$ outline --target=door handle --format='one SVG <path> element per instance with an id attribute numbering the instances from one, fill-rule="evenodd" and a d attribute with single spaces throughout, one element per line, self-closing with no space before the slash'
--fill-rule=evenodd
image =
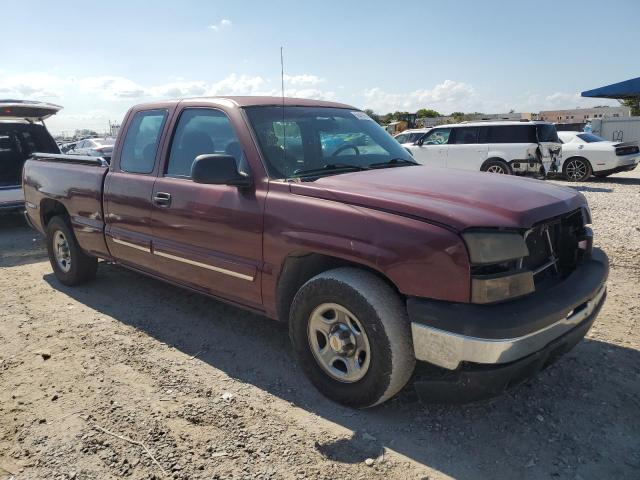
<path id="1" fill-rule="evenodd" d="M 171 194 L 162 192 L 158 192 L 154 194 L 153 199 L 153 203 L 158 206 L 163 207 L 169 207 L 171 203 Z"/>

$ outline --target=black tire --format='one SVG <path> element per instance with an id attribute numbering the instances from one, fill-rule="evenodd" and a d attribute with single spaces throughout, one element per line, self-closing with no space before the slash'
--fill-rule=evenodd
<path id="1" fill-rule="evenodd" d="M 592 168 L 589 162 L 585 158 L 579 157 L 571 157 L 566 160 L 563 165 L 563 174 L 568 181 L 575 182 L 581 182 L 586 180 L 592 175 Z"/>
<path id="2" fill-rule="evenodd" d="M 54 273 L 60 282 L 69 286 L 75 286 L 86 282 L 94 278 L 97 271 L 98 259 L 88 255 L 83 252 L 79 245 L 67 218 L 60 216 L 56 216 L 50 220 L 47 226 L 47 233 L 46 238 L 48 255 Z M 68 267 L 63 267 L 56 258 L 56 253 L 57 247 L 53 246 L 61 239 L 58 234 L 61 234 L 66 242 L 65 252 L 65 256 L 68 256 Z"/>
<path id="3" fill-rule="evenodd" d="M 485 172 L 501 174 L 512 175 L 513 173 L 511 168 L 505 161 L 497 159 L 492 159 L 494 160 L 489 160 L 484 163 L 481 169 L 481 171 Z"/>
<path id="4" fill-rule="evenodd" d="M 380 404 L 398 393 L 408 382 L 414 370 L 415 360 L 410 325 L 404 303 L 396 292 L 379 277 L 360 269 L 344 267 L 322 273 L 312 278 L 301 287 L 293 300 L 289 321 L 290 335 L 296 357 L 306 375 L 320 392 L 334 401 L 351 407 L 364 408 Z M 313 354 L 309 331 L 312 313 L 326 304 L 336 304 L 345 308 L 356 317 L 368 340 L 369 361 L 366 373 L 359 380 L 349 383 L 334 379 L 324 369 Z"/>

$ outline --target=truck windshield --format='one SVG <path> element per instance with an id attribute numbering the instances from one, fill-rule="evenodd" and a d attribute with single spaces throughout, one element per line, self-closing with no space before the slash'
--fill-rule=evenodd
<path id="1" fill-rule="evenodd" d="M 396 167 L 411 165 L 416 163 L 408 152 L 392 137 L 375 122 L 363 112 L 348 109 L 324 107 L 284 107 L 276 106 L 246 108 L 247 115 L 257 137 L 270 178 L 282 179 L 303 178 L 311 174 L 315 177 L 373 168 Z"/>

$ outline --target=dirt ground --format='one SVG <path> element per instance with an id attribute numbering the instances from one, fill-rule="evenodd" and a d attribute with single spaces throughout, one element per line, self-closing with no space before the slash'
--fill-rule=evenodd
<path id="1" fill-rule="evenodd" d="M 103 262 L 96 280 L 82 287 L 68 288 L 55 281 L 40 240 L 17 216 L 0 220 L 0 479 L 95 479 L 128 478 L 232 479 L 303 478 L 336 479 L 367 478 L 412 479 L 462 478 L 531 479 L 535 478 L 604 479 L 640 478 L 640 339 L 638 318 L 640 311 L 640 172 L 572 185 L 589 197 L 597 243 L 609 253 L 612 265 L 608 299 L 590 335 L 569 354 L 527 384 L 491 402 L 469 406 L 421 405 L 411 387 L 383 406 L 358 412 L 331 403 L 313 389 L 293 360 L 285 327 L 263 318 Z"/>

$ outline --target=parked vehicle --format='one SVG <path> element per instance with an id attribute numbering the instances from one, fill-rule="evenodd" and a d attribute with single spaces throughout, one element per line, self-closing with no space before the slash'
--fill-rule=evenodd
<path id="1" fill-rule="evenodd" d="M 42 102 L 11 100 L 0 100 L 0 212 L 7 212 L 24 210 L 24 200 L 21 183 L 21 177 L 23 165 L 27 158 L 34 152 L 59 153 L 58 147 L 42 121 L 58 112 L 63 107 Z"/>
<path id="2" fill-rule="evenodd" d="M 561 147 L 554 124 L 543 122 L 505 121 L 491 121 L 489 122 L 468 122 L 439 126 L 432 129 L 413 145 L 407 147 L 415 159 L 425 165 L 505 174 L 545 176 L 548 172 L 556 168 L 560 158 Z"/>
<path id="3" fill-rule="evenodd" d="M 97 157 L 102 157 L 108 162 L 110 161 L 115 143 L 115 138 L 111 137 L 106 137 L 102 138 L 91 138 L 82 140 L 69 145 L 64 153 Z"/>
<path id="4" fill-rule="evenodd" d="M 402 132 L 398 134 L 394 135 L 394 137 L 398 143 L 405 145 L 406 144 L 413 144 L 421 138 L 428 132 L 432 129 L 429 128 L 421 128 L 417 129 L 409 129 Z"/>
<path id="5" fill-rule="evenodd" d="M 65 285 L 79 285 L 95 276 L 100 258 L 223 300 L 288 323 L 295 356 L 315 387 L 333 400 L 356 407 L 367 407 L 384 402 L 401 390 L 411 377 L 416 360 L 430 363 L 441 375 L 421 379 L 416 385 L 423 398 L 468 400 L 493 395 L 542 369 L 586 335 L 605 299 L 608 268 L 607 255 L 592 246 L 589 210 L 584 196 L 576 190 L 533 180 L 429 168 L 416 164 L 411 155 L 363 112 L 339 103 L 276 97 L 231 97 L 183 100 L 134 106 L 127 114 L 109 166 L 94 157 L 66 155 L 37 155 L 24 165 L 24 188 L 29 221 L 44 235 L 54 275 Z M 340 145 L 327 139 L 366 137 L 364 149 L 347 141 Z M 284 145 L 292 138 L 302 148 L 291 154 Z"/>
<path id="6" fill-rule="evenodd" d="M 557 133 L 562 144 L 562 154 L 563 160 L 561 170 L 565 177 L 571 181 L 586 181 L 592 174 L 597 177 L 605 177 L 611 174 L 635 169 L 640 159 L 640 149 L 637 142 L 630 142 L 624 143 L 607 141 L 592 133 L 564 131 Z"/>
<path id="7" fill-rule="evenodd" d="M 58 144 L 61 153 L 65 154 L 68 153 L 72 153 L 72 152 L 75 148 L 75 147 L 79 142 L 75 141 L 73 142 L 68 142 L 60 144 Z"/>

